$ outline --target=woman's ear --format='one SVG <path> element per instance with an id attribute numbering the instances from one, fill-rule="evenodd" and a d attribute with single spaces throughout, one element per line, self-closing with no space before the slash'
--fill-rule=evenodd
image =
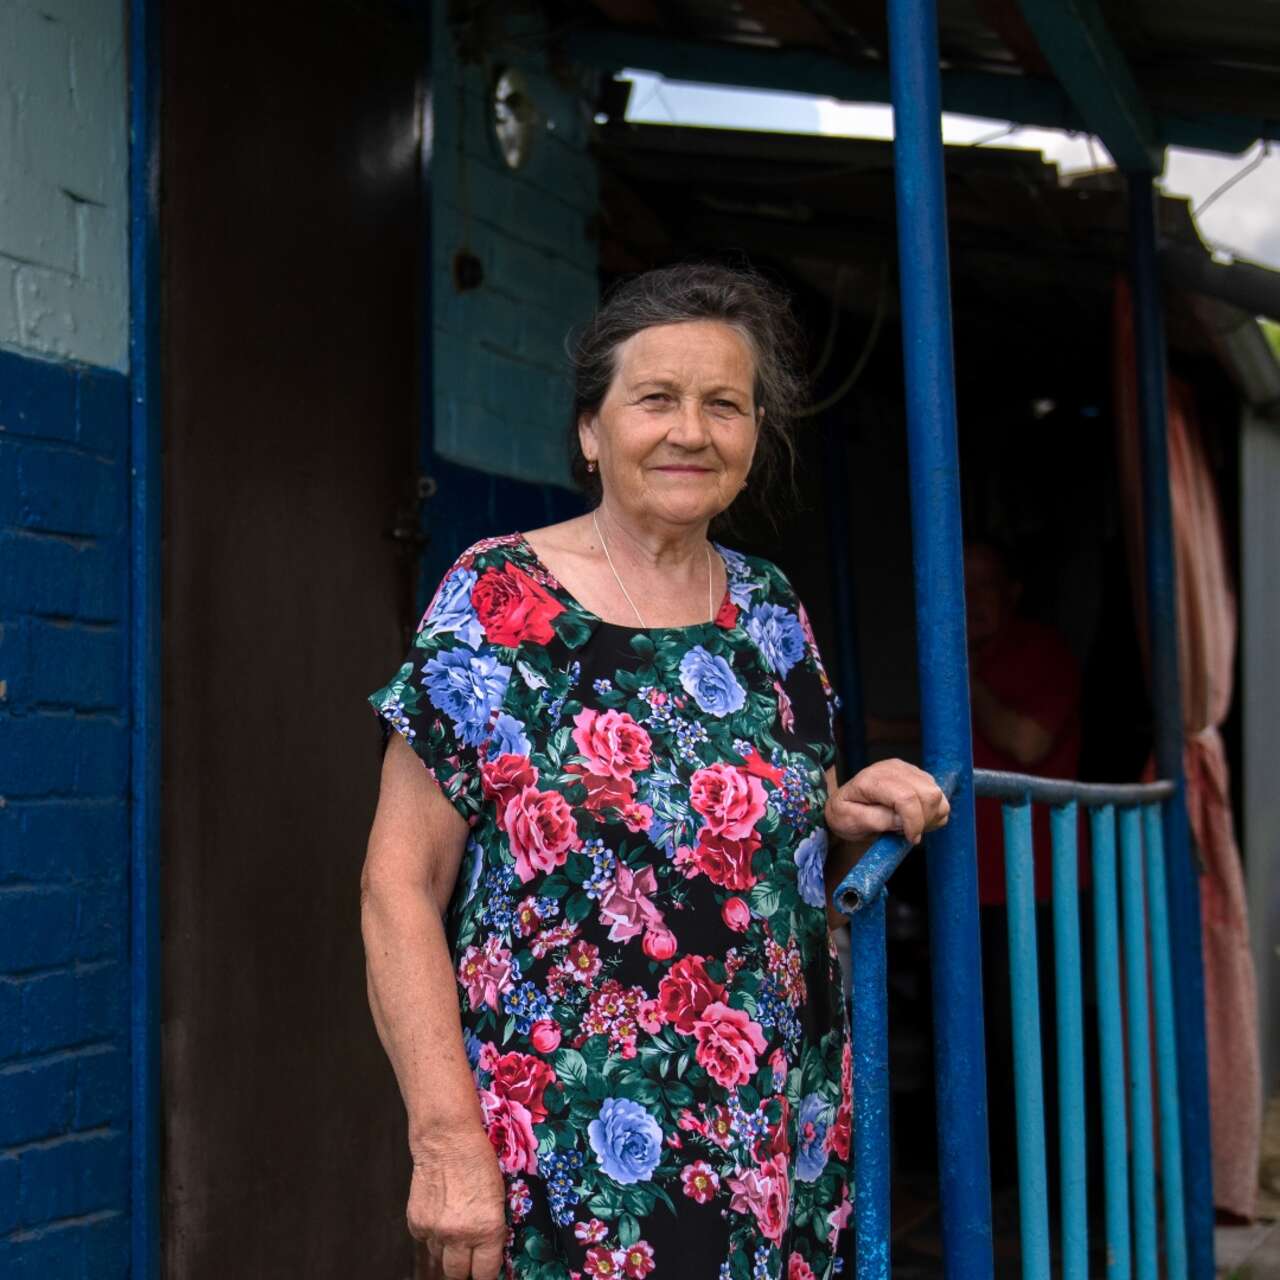
<path id="1" fill-rule="evenodd" d="M 588 461 L 598 461 L 599 453 L 599 445 L 596 415 L 583 413 L 579 416 L 578 423 L 579 442 L 584 456 Z"/>

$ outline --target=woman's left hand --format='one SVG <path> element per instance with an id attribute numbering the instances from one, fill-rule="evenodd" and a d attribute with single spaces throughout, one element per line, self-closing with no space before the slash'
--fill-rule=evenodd
<path id="1" fill-rule="evenodd" d="M 866 767 L 830 794 L 825 807 L 825 819 L 832 837 L 849 843 L 866 845 L 885 833 L 900 832 L 914 844 L 926 833 L 944 825 L 948 820 L 950 808 L 947 798 L 930 774 L 902 760 L 890 759 Z"/>

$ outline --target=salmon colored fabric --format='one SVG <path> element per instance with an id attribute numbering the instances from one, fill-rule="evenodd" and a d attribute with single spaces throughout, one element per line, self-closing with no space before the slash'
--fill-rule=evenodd
<path id="1" fill-rule="evenodd" d="M 1215 1206 L 1250 1220 L 1256 1213 L 1262 1103 L 1256 993 L 1243 875 L 1230 806 L 1229 771 L 1219 728 L 1231 705 L 1237 620 L 1236 601 L 1228 569 L 1221 514 L 1190 387 L 1174 377 L 1168 384 L 1168 448 L 1177 580 L 1177 617 L 1187 803 L 1195 851 L 1199 859 L 1214 1194 Z M 1117 438 L 1134 602 L 1144 658 L 1149 654 L 1146 615 L 1140 440 L 1132 298 L 1126 281 L 1117 284 L 1114 307 Z"/>

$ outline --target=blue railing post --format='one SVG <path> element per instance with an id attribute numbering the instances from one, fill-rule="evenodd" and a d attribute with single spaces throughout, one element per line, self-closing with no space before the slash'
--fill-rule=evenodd
<path id="1" fill-rule="evenodd" d="M 956 434 L 945 189 L 942 156 L 937 18 L 934 0 L 889 0 L 890 67 L 895 126 L 895 175 L 918 650 L 924 766 L 936 776 L 957 776 L 950 823 L 928 839 L 928 882 L 943 1243 L 948 1277 L 991 1277 L 993 1264 L 980 956 L 958 460 Z"/>
<path id="2" fill-rule="evenodd" d="M 1169 1280 L 1185 1280 L 1187 1272 L 1185 1222 L 1172 972 L 1170 963 L 1171 945 L 1168 926 L 1165 857 L 1160 807 L 1153 804 L 1143 805 L 1142 814 L 1148 894 L 1148 910 L 1156 1047 L 1157 1085 L 1165 1238 L 1165 1271 Z"/>
<path id="3" fill-rule="evenodd" d="M 1158 1267 L 1150 1045 L 1147 958 L 1147 940 L 1142 839 L 1138 808 L 1128 805 L 1119 812 L 1121 898 L 1123 914 L 1123 935 L 1132 1152 L 1131 1173 L 1135 1270 L 1136 1280 L 1158 1280 Z"/>
<path id="4" fill-rule="evenodd" d="M 1088 1280 L 1087 1187 L 1083 1015 L 1079 913 L 1078 806 L 1074 801 L 1051 809 L 1055 994 L 1056 998 L 1062 1273 L 1063 1280 Z"/>
<path id="5" fill-rule="evenodd" d="M 854 978 L 851 1006 L 853 1129 L 855 1280 L 890 1280 L 890 1152 L 885 908 L 886 896 L 882 889 L 850 918 L 851 967 Z"/>
<path id="6" fill-rule="evenodd" d="M 160 916 L 161 540 L 160 251 L 159 228 L 160 164 L 160 4 L 152 0 L 130 0 L 128 37 L 130 305 L 130 669 L 130 1275 L 133 1280 L 148 1280 L 160 1274 L 160 1156 L 161 1110 L 160 1051 Z"/>
<path id="7" fill-rule="evenodd" d="M 1195 1280 L 1211 1280 L 1214 1274 L 1212 1172 L 1199 888 L 1192 853 L 1183 779 L 1183 727 L 1179 681 L 1175 567 L 1167 442 L 1165 345 L 1157 256 L 1154 192 L 1151 174 L 1134 173 L 1128 177 L 1138 387 L 1141 424 L 1148 630 L 1150 643 L 1152 698 L 1157 723 L 1156 757 L 1159 776 L 1176 782 L 1175 794 L 1164 803 L 1169 925 L 1174 945 L 1171 958 L 1176 1006 L 1177 1052 L 1189 1275 Z"/>
<path id="8" fill-rule="evenodd" d="M 1098 1023 L 1100 1090 L 1102 1111 L 1105 1207 L 1106 1280 L 1131 1280 L 1131 1258 L 1127 1158 L 1128 1145 L 1124 1076 L 1124 1037 L 1121 1006 L 1121 976 L 1118 925 L 1115 810 L 1109 803 L 1091 811 L 1091 836 L 1095 937 L 1095 975 Z"/>
<path id="9" fill-rule="evenodd" d="M 1038 951 L 1031 803 L 1025 799 L 1002 806 L 1007 894 L 1007 919 L 1013 1043 L 1019 1220 L 1024 1276 L 1039 1280 L 1050 1276 L 1050 1255 Z"/>

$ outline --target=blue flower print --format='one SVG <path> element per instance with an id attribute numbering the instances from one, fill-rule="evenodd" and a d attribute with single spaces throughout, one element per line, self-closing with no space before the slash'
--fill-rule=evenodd
<path id="1" fill-rule="evenodd" d="M 472 649 L 478 648 L 485 636 L 471 600 L 471 593 L 478 577 L 473 570 L 459 566 L 448 575 L 441 586 L 424 628 L 427 636 L 432 637 L 445 633 L 455 633 Z"/>
<path id="2" fill-rule="evenodd" d="M 762 603 L 751 609 L 747 617 L 744 628 L 759 651 L 766 666 L 781 679 L 785 679 L 790 669 L 803 658 L 805 650 L 805 636 L 796 614 L 776 604 Z"/>
<path id="3" fill-rule="evenodd" d="M 724 657 L 710 654 L 702 645 L 696 645 L 686 653 L 680 664 L 680 676 L 682 687 L 693 697 L 701 711 L 719 718 L 740 710 L 745 705 L 746 694 Z"/>
<path id="4" fill-rule="evenodd" d="M 501 664 L 492 653 L 459 647 L 441 653 L 423 665 L 424 683 L 432 703 L 453 721 L 458 735 L 465 745 L 479 747 L 488 735 L 490 718 L 504 696 L 511 673 L 510 667 Z"/>
<path id="5" fill-rule="evenodd" d="M 818 1093 L 810 1093 L 802 1099 L 797 1116 L 797 1138 L 796 1175 L 799 1180 L 810 1182 L 816 1181 L 827 1165 L 828 1153 L 825 1140 L 832 1116 L 832 1107 Z"/>
<path id="6" fill-rule="evenodd" d="M 827 835 L 825 827 L 817 827 L 797 845 L 793 854 L 797 869 L 799 894 L 805 903 L 813 907 L 824 907 L 826 903 L 824 874 L 827 851 Z"/>
<path id="7" fill-rule="evenodd" d="M 624 1185 L 649 1180 L 661 1157 L 663 1137 L 661 1128 L 642 1106 L 630 1099 L 611 1097 L 603 1100 L 598 1117 L 588 1127 L 589 1142 L 599 1161 L 603 1172 L 616 1182 Z"/>
<path id="8" fill-rule="evenodd" d="M 531 749 L 530 743 L 525 731 L 525 724 L 514 717 L 502 712 L 498 717 L 493 730 L 493 734 L 488 751 L 489 758 L 493 759 L 502 754 L 529 756 Z"/>

